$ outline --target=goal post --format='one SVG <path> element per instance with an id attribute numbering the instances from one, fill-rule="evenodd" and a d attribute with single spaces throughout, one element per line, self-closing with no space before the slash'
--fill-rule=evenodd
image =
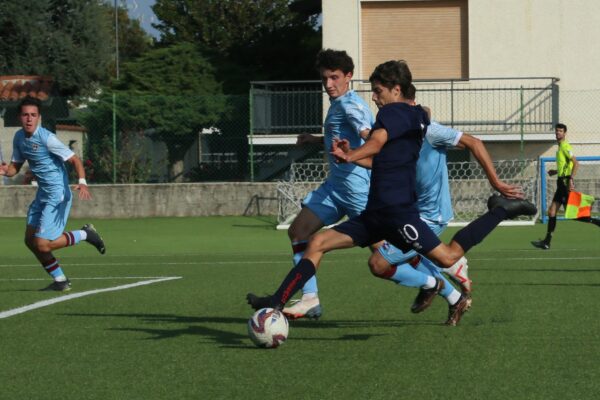
<path id="1" fill-rule="evenodd" d="M 448 167 L 450 190 L 455 217 L 449 226 L 464 226 L 487 211 L 487 200 L 494 192 L 487 179 L 484 171 L 477 162 L 448 162 Z M 278 210 L 278 229 L 287 229 L 301 208 L 301 201 L 312 190 L 316 189 L 326 177 L 328 172 L 328 164 L 323 162 L 311 162 L 307 163 L 293 163 L 290 168 L 285 179 L 277 183 Z M 538 206 L 538 160 L 504 160 L 493 162 L 499 178 L 508 183 L 517 184 L 523 188 L 526 198 Z M 529 217 L 521 217 L 515 220 L 504 221 L 501 225 L 534 225 L 538 215 Z"/>
<path id="2" fill-rule="evenodd" d="M 583 156 L 576 158 L 579 164 L 579 166 L 574 179 L 575 189 L 579 192 L 592 195 L 595 197 L 600 197 L 600 181 L 598 178 L 600 175 L 600 156 Z M 550 177 L 547 172 L 552 169 L 556 169 L 556 157 L 541 157 L 539 164 L 540 190 L 540 207 L 541 219 L 543 223 L 547 223 L 548 219 L 546 211 L 551 203 L 554 194 L 556 190 L 556 176 Z M 600 215 L 600 202 L 596 201 L 592 208 L 592 215 Z M 564 219 L 561 213 L 557 219 Z M 561 208 L 560 213 L 565 212 Z"/>

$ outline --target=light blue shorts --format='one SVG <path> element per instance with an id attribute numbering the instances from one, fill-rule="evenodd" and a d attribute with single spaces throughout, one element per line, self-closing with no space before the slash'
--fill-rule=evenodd
<path id="1" fill-rule="evenodd" d="M 63 233 L 66 226 L 72 202 L 72 196 L 70 195 L 65 197 L 62 201 L 41 201 L 36 198 L 31 204 L 28 211 L 27 220 L 27 225 L 37 228 L 33 236 L 49 240 L 55 240 Z"/>
<path id="2" fill-rule="evenodd" d="M 329 183 L 325 182 L 315 190 L 309 193 L 302 202 L 302 206 L 311 210 L 321 221 L 325 226 L 333 224 L 339 221 L 342 217 L 347 216 L 351 218 L 360 214 L 366 207 L 368 196 L 368 192 L 358 193 L 345 193 L 341 194 L 335 191 Z"/>
<path id="3" fill-rule="evenodd" d="M 418 254 L 416 251 L 412 250 L 406 253 L 404 253 L 399 249 L 395 247 L 386 241 L 378 250 L 385 260 L 392 265 L 396 265 L 405 263 L 414 257 Z M 443 232 L 446 229 L 447 225 L 443 225 L 431 223 L 427 223 L 430 229 L 439 237 Z"/>

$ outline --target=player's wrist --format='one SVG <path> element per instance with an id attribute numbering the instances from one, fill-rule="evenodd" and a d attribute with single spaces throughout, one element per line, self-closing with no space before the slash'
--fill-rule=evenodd
<path id="1" fill-rule="evenodd" d="M 81 185 L 86 185 L 87 187 L 87 182 L 85 178 L 79 178 L 78 180 L 78 184 Z"/>

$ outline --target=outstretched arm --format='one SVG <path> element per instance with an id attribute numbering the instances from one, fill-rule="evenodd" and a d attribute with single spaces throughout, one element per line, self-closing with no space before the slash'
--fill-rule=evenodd
<path id="1" fill-rule="evenodd" d="M 79 191 L 79 198 L 82 200 L 90 200 L 92 197 L 89 191 L 85 177 L 85 172 L 83 164 L 79 158 L 75 155 L 66 160 L 72 164 L 77 174 L 78 178 L 78 183 L 74 189 Z"/>
<path id="2" fill-rule="evenodd" d="M 468 134 L 462 134 L 457 147 L 467 148 L 473 155 L 484 170 L 488 180 L 493 188 L 497 190 L 506 197 L 511 198 L 523 198 L 524 194 L 522 188 L 516 185 L 512 185 L 502 181 L 498 177 L 491 158 L 485 146 L 481 140 Z"/>
<path id="3" fill-rule="evenodd" d="M 337 149 L 341 149 L 342 152 L 347 153 L 351 150 L 349 142 L 346 138 L 341 140 L 335 139 L 332 144 L 332 153 L 334 153 Z M 364 168 L 371 169 L 372 167 L 372 157 L 368 157 L 360 160 L 355 161 L 354 164 L 358 165 Z M 339 162 L 337 158 L 335 160 Z"/>

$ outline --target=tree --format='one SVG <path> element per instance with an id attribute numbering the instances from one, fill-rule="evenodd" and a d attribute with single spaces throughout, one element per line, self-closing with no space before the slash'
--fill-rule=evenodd
<path id="1" fill-rule="evenodd" d="M 119 129 L 128 137 L 142 133 L 151 135 L 152 139 L 164 142 L 168 150 L 168 161 L 171 180 L 181 181 L 182 177 L 184 156 L 198 136 L 198 132 L 214 125 L 225 111 L 225 99 L 222 94 L 220 84 L 215 80 L 213 68 L 200 54 L 195 45 L 188 43 L 182 43 L 169 47 L 150 50 L 136 60 L 123 65 L 121 79 L 113 84 L 112 88 L 117 97 L 117 114 Z M 90 131 L 102 125 L 101 121 L 111 121 L 112 105 L 112 93 L 107 92 L 99 102 L 90 104 L 90 114 L 84 120 Z M 105 129 L 103 135 L 109 133 Z"/>
<path id="2" fill-rule="evenodd" d="M 32 1 L 12 0 L 3 0 L 0 13 L 0 74 L 29 75 L 51 75 L 58 84 L 62 96 L 90 95 L 102 84 L 108 84 L 115 71 L 115 40 L 114 7 L 102 0 L 40 0 Z M 152 39 L 143 30 L 137 20 L 129 19 L 126 8 L 118 7 L 119 31 L 119 52 L 122 63 L 140 56 L 152 46 Z"/>
<path id="3" fill-rule="evenodd" d="M 106 81 L 108 77 L 108 64 L 113 58 L 109 26 L 103 12 L 101 2 L 88 0 L 39 0 L 28 2 L 17 0 L 3 0 L 0 15 L 0 74 L 22 74 L 51 75 L 59 85 L 62 95 L 71 95 L 84 94 L 94 88 L 98 82 Z"/>
<path id="4" fill-rule="evenodd" d="M 313 79 L 317 76 L 313 67 L 316 54 L 321 47 L 321 33 L 316 27 L 317 18 L 320 12 L 320 0 L 297 0 L 293 2 L 286 0 L 158 0 L 152 8 L 160 21 L 155 27 L 161 32 L 161 43 L 175 43 L 179 41 L 194 41 L 217 68 L 218 79 L 223 82 L 225 93 L 247 93 L 250 80 L 295 79 Z"/>

